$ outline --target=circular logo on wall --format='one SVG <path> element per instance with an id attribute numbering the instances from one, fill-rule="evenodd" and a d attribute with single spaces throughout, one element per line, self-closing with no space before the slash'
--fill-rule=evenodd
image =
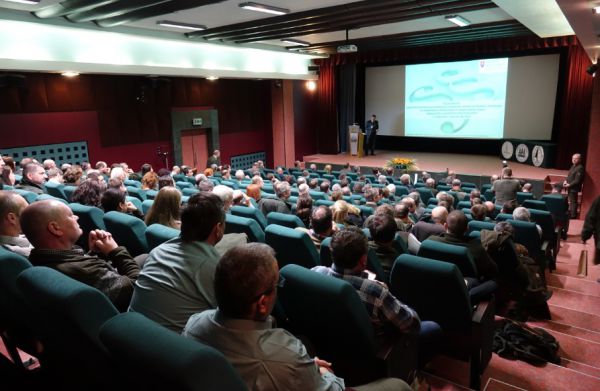
<path id="1" fill-rule="evenodd" d="M 504 159 L 508 159 L 512 158 L 514 150 L 514 148 L 512 142 L 508 141 L 505 141 L 502 145 L 501 152 Z"/>
<path id="2" fill-rule="evenodd" d="M 523 144 L 519 144 L 516 149 L 515 153 L 517 161 L 521 163 L 522 163 L 526 162 L 529 156 L 529 149 L 527 145 Z"/>
<path id="3" fill-rule="evenodd" d="M 539 167 L 541 166 L 544 161 L 544 150 L 542 146 L 538 145 L 536 145 L 532 150 L 532 161 L 534 166 Z"/>

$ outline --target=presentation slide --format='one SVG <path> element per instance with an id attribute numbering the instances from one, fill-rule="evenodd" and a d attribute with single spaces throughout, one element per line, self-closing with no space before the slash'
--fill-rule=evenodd
<path id="1" fill-rule="evenodd" d="M 372 66 L 365 69 L 365 117 L 376 114 L 380 125 L 378 134 L 386 136 L 399 136 L 480 139 L 516 138 L 530 140 L 551 140 L 556 102 L 560 60 L 560 54 L 547 54 L 517 57 L 412 65 Z"/>
<path id="2" fill-rule="evenodd" d="M 427 137 L 488 138 L 495 139 L 503 137 L 508 65 L 508 58 L 496 58 L 456 62 L 410 65 L 406 66 L 405 75 L 405 136 Z"/>

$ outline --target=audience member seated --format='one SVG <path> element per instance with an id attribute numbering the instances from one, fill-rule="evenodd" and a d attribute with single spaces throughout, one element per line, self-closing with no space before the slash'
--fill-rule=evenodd
<path id="1" fill-rule="evenodd" d="M 321 242 L 326 238 L 332 236 L 333 233 L 338 230 L 337 226 L 333 221 L 333 215 L 330 208 L 325 206 L 320 206 L 313 209 L 310 216 L 309 228 L 298 227 L 295 229 L 307 232 L 317 249 L 320 250 Z"/>
<path id="2" fill-rule="evenodd" d="M 493 182 L 491 190 L 495 193 L 496 200 L 495 201 L 496 204 L 501 205 L 508 201 L 516 201 L 516 193 L 521 190 L 521 185 L 519 180 L 513 178 L 512 173 L 512 169 L 508 167 L 504 167 L 502 171 L 502 179 L 497 180 Z"/>
<path id="3" fill-rule="evenodd" d="M 112 211 L 116 211 L 129 214 L 142 219 L 144 218 L 143 213 L 136 208 L 134 204 L 126 199 L 126 192 L 121 190 L 112 188 L 108 188 L 102 195 L 101 200 L 101 206 L 105 213 Z"/>
<path id="4" fill-rule="evenodd" d="M 247 189 L 246 190 L 246 195 L 249 197 L 254 199 L 257 203 L 260 201 L 261 197 L 261 188 L 259 184 L 253 184 L 255 183 L 248 185 Z"/>
<path id="5" fill-rule="evenodd" d="M 368 242 L 365 234 L 360 229 L 353 227 L 334 233 L 330 244 L 333 263 L 331 267 L 317 266 L 312 269 L 317 272 L 347 281 L 356 289 L 368 313 L 377 334 L 395 332 L 419 335 L 419 362 L 422 367 L 430 358 L 442 334 L 440 326 L 431 321 L 421 322 L 416 312 L 408 306 L 402 303 L 390 293 L 386 285 L 368 277 L 373 273 L 366 271 L 368 247 Z"/>
<path id="6" fill-rule="evenodd" d="M 281 181 L 283 182 L 278 182 L 273 186 L 277 197 L 277 199 L 267 198 L 261 198 L 258 204 L 260 211 L 266 216 L 273 211 L 287 214 L 291 214 L 291 206 L 287 201 L 291 194 L 290 186 L 289 183 Z"/>
<path id="7" fill-rule="evenodd" d="M 385 214 L 391 217 L 392 218 L 394 218 L 394 207 L 389 204 L 381 204 L 375 209 L 373 214 L 369 216 L 365 220 L 363 224 L 363 228 L 368 228 L 370 221 L 378 215 Z"/>
<path id="8" fill-rule="evenodd" d="M 333 215 L 333 219 L 334 223 L 339 224 L 346 226 L 363 226 L 363 220 L 360 211 L 357 207 L 347 202 L 342 199 L 335 201 L 334 205 L 331 207 Z"/>
<path id="9" fill-rule="evenodd" d="M 6 165 L 2 168 L 1 175 L 1 179 L 3 184 L 9 186 L 14 186 L 16 181 L 15 175 L 12 169 L 7 165 Z"/>
<path id="10" fill-rule="evenodd" d="M 223 185 L 218 185 L 213 188 L 212 193 L 216 195 L 221 199 L 223 206 L 224 212 L 228 212 L 231 207 L 233 203 L 233 189 L 227 186 Z"/>
<path id="11" fill-rule="evenodd" d="M 205 180 L 207 181 L 202 181 L 199 183 L 198 184 L 198 190 L 201 192 L 207 192 L 212 193 L 212 192 L 214 188 L 215 187 L 213 182 L 209 180 Z"/>
<path id="12" fill-rule="evenodd" d="M 491 220 L 487 217 L 487 207 L 481 204 L 476 204 L 471 207 L 471 215 L 473 220 L 480 221 L 487 221 Z"/>
<path id="13" fill-rule="evenodd" d="M 381 199 L 380 194 L 378 188 L 373 187 L 370 185 L 364 185 L 363 190 L 364 196 L 366 200 L 365 205 L 374 209 L 378 207 L 378 201 Z"/>
<path id="14" fill-rule="evenodd" d="M 447 185 L 451 185 L 453 180 L 458 178 L 457 177 L 457 176 L 455 172 L 456 171 L 450 170 L 449 169 L 448 174 L 444 181 Z"/>
<path id="15" fill-rule="evenodd" d="M 419 220 L 416 215 L 417 207 L 415 202 L 413 198 L 409 197 L 405 197 L 399 202 L 404 205 L 408 208 L 409 213 L 409 217 L 413 222 L 413 223 Z"/>
<path id="16" fill-rule="evenodd" d="M 468 229 L 468 221 L 465 215 L 462 211 L 453 211 L 448 215 L 444 227 L 446 232 L 439 236 L 431 236 L 430 239 L 445 243 L 467 247 L 475 262 L 476 268 L 480 278 L 487 280 L 495 278 L 498 273 L 498 267 L 482 246 L 479 239 L 466 236 Z"/>
<path id="17" fill-rule="evenodd" d="M 223 238 L 225 226 L 225 217 L 222 202 L 216 195 L 208 193 L 200 193 L 192 196 L 187 206 L 181 213 L 181 235 L 162 244 L 151 251 L 137 280 L 129 311 L 139 312 L 160 324 L 180 334 L 191 315 L 216 306 L 214 287 L 214 272 L 220 256 L 214 246 Z"/>
<path id="18" fill-rule="evenodd" d="M 299 196 L 297 201 L 296 208 L 296 214 L 304 224 L 305 227 L 310 227 L 311 215 L 313 208 L 313 201 L 311 197 L 307 194 L 302 194 L 304 195 Z"/>
<path id="19" fill-rule="evenodd" d="M 183 332 L 184 336 L 196 340 L 220 350 L 236 369 L 250 390 L 264 391 L 271 390 L 302 391 L 306 390 L 325 391 L 340 391 L 345 389 L 344 380 L 335 376 L 333 372 L 335 365 L 315 357 L 311 358 L 302 342 L 284 329 L 274 327 L 274 321 L 270 314 L 275 304 L 277 296 L 277 287 L 285 283 L 280 276 L 273 250 L 267 244 L 251 243 L 230 249 L 218 263 L 215 274 L 215 291 L 219 309 L 206 311 L 194 315 L 190 318 Z M 404 391 L 409 389 L 405 383 L 397 379 L 385 379 L 360 387 L 354 387 L 357 391 L 393 389 Z"/>
<path id="20" fill-rule="evenodd" d="M 254 208 L 254 206 L 251 202 L 249 196 L 237 188 L 236 190 L 233 190 L 232 197 L 232 206 L 243 206 L 247 207 Z"/>
<path id="21" fill-rule="evenodd" d="M 98 180 L 95 180 L 90 177 L 78 186 L 73 193 L 71 197 L 71 201 L 75 203 L 79 203 L 83 205 L 92 206 L 102 208 L 101 200 L 103 192 L 106 190 L 106 185 Z"/>
<path id="22" fill-rule="evenodd" d="M 20 195 L 16 193 L 8 191 L 0 191 L 0 244 L 3 248 L 21 255 L 28 257 L 33 247 L 27 238 L 22 233 L 20 222 L 19 220 L 23 210 L 28 206 L 27 201 Z"/>
<path id="23" fill-rule="evenodd" d="M 518 205 L 516 201 L 517 200 L 511 200 L 502 204 L 502 208 L 500 212 L 500 213 L 507 214 L 512 214 L 517 207 Z"/>
<path id="24" fill-rule="evenodd" d="M 79 186 L 83 177 L 83 169 L 78 165 L 73 165 L 67 169 L 64 174 L 63 179 L 64 177 L 64 182 L 66 185 L 75 186 Z"/>
<path id="25" fill-rule="evenodd" d="M 409 217 L 409 207 L 405 204 L 400 202 L 394 205 L 394 215 L 397 226 L 398 231 L 405 232 L 409 232 L 415 222 Z"/>
<path id="26" fill-rule="evenodd" d="M 410 233 L 415 236 L 418 241 L 422 242 L 431 236 L 437 236 L 442 235 L 445 231 L 445 227 L 446 219 L 448 215 L 448 211 L 445 207 L 441 206 L 437 206 L 432 210 L 431 215 L 431 223 L 423 221 L 418 222 L 410 229 Z"/>
<path id="27" fill-rule="evenodd" d="M 432 178 L 427 178 L 425 182 L 425 186 L 430 189 L 434 197 L 438 194 L 439 191 L 438 191 L 436 187 L 436 183 L 434 179 Z"/>
<path id="28" fill-rule="evenodd" d="M 34 247 L 31 251 L 29 259 L 34 266 L 46 266 L 57 270 L 73 278 L 96 288 L 105 294 L 119 310 L 125 310 L 129 304 L 133 290 L 133 284 L 141 269 L 125 248 L 118 246 L 110 233 L 100 230 L 91 231 L 88 238 L 90 252 L 86 255 L 81 248 L 74 246 L 81 235 L 82 231 L 77 222 L 78 218 L 67 205 L 55 200 L 46 200 L 36 202 L 28 206 L 21 214 L 20 223 L 24 233 Z"/>
<path id="29" fill-rule="evenodd" d="M 497 212 L 496 214 L 496 211 L 495 204 L 491 201 L 487 201 L 483 203 L 486 208 L 487 212 L 487 217 L 493 220 L 495 220 Z"/>
<path id="30" fill-rule="evenodd" d="M 387 213 L 382 213 L 375 216 L 368 223 L 367 227 L 370 233 L 371 239 L 369 242 L 369 247 L 373 249 L 377 255 L 385 273 L 386 281 L 389 281 L 390 273 L 396 259 L 400 254 L 399 248 L 395 244 L 394 238 L 398 229 L 395 219 Z"/>
<path id="31" fill-rule="evenodd" d="M 473 200 L 476 199 L 481 199 L 481 191 L 477 189 L 472 189 L 469 195 L 469 199 L 472 205 L 474 204 Z"/>
<path id="32" fill-rule="evenodd" d="M 528 209 L 524 207 L 516 207 L 512 213 L 513 219 L 516 220 L 528 222 L 531 222 L 531 215 Z M 540 236 L 540 239 L 543 235 L 542 227 L 537 224 L 536 223 L 536 227 Z"/>
<path id="33" fill-rule="evenodd" d="M 59 168 L 55 167 L 54 168 L 50 168 L 47 172 L 48 182 L 51 182 L 59 184 L 63 184 L 64 182 L 63 174 L 62 172 Z"/>
<path id="34" fill-rule="evenodd" d="M 152 205 L 145 216 L 145 222 L 147 226 L 154 224 L 161 224 L 171 228 L 180 229 L 181 227 L 180 215 L 181 201 L 181 193 L 174 187 L 163 187 L 157 194 Z"/>
<path id="35" fill-rule="evenodd" d="M 523 183 L 522 190 L 520 191 L 528 193 L 532 193 L 532 189 L 533 187 L 531 183 L 525 183 L 524 185 Z"/>
<path id="36" fill-rule="evenodd" d="M 23 168 L 22 178 L 19 184 L 15 186 L 15 188 L 33 192 L 33 193 L 40 194 L 46 193 L 43 186 L 46 180 L 46 172 L 40 164 L 31 162 L 25 165 Z"/>
<path id="37" fill-rule="evenodd" d="M 451 191 L 453 191 L 458 199 L 458 201 L 460 201 L 464 200 L 467 195 L 466 194 L 461 188 L 461 183 L 460 179 L 454 179 L 451 184 Z"/>
<path id="38" fill-rule="evenodd" d="M 407 187 L 409 192 L 411 192 L 415 190 L 413 185 L 411 184 L 410 179 L 410 175 L 408 174 L 404 174 L 400 176 L 400 179 L 401 185 Z"/>
<path id="39" fill-rule="evenodd" d="M 150 171 L 143 175 L 143 176 L 141 180 L 141 189 L 144 190 L 158 190 L 158 182 L 159 178 L 157 174 L 153 171 Z"/>

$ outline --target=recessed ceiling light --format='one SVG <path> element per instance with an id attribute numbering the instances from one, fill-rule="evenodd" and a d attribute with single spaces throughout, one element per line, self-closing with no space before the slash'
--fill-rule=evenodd
<path id="1" fill-rule="evenodd" d="M 205 78 L 210 81 L 214 81 L 219 79 L 219 77 L 215 76 L 209 76 Z"/>
<path id="2" fill-rule="evenodd" d="M 18 3 L 33 5 L 35 5 L 39 4 L 40 0 L 6 0 L 6 1 Z"/>
<path id="3" fill-rule="evenodd" d="M 162 20 L 161 20 L 156 22 L 156 24 L 167 27 L 170 27 L 196 31 L 199 30 L 206 30 L 207 28 L 206 26 L 202 25 L 186 23 L 172 21 Z"/>
<path id="4" fill-rule="evenodd" d="M 244 3 L 240 3 L 239 6 L 241 8 L 254 11 L 268 13 L 276 15 L 282 15 L 290 13 L 290 10 L 288 9 L 267 5 L 251 2 L 246 2 Z"/>
<path id="5" fill-rule="evenodd" d="M 596 6 L 592 8 L 592 12 L 595 14 L 600 14 L 600 6 Z"/>
<path id="6" fill-rule="evenodd" d="M 311 80 L 306 82 L 306 88 L 310 91 L 315 91 L 317 86 L 315 81 Z"/>
<path id="7" fill-rule="evenodd" d="M 62 72 L 61 75 L 67 77 L 72 77 L 79 76 L 79 72 L 73 71 L 64 71 L 66 72 Z"/>
<path id="8" fill-rule="evenodd" d="M 298 46 L 302 46 L 307 47 L 305 46 L 310 46 L 310 44 L 309 42 L 293 39 L 281 39 L 282 42 L 287 43 Z"/>
<path id="9" fill-rule="evenodd" d="M 449 16 L 445 16 L 445 19 L 461 27 L 463 27 L 467 26 L 471 24 L 471 22 L 464 18 L 459 15 L 447 15 Z"/>

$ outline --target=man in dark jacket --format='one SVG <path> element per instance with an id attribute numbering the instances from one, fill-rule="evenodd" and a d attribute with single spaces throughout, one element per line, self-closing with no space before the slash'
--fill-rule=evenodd
<path id="1" fill-rule="evenodd" d="M 37 194 L 41 194 L 46 193 L 43 186 L 46 181 L 46 173 L 42 165 L 35 163 L 29 163 L 24 166 L 22 176 L 21 182 L 15 188 L 33 192 Z"/>
<path id="2" fill-rule="evenodd" d="M 133 283 L 137 278 L 140 271 L 139 266 L 124 247 L 119 247 L 110 233 L 100 230 L 89 232 L 89 244 L 90 252 L 86 255 L 81 248 L 74 246 L 76 242 L 82 234 L 82 230 L 77 222 L 78 218 L 67 205 L 55 200 L 37 201 L 29 206 L 22 212 L 20 219 L 21 227 L 26 236 L 34 247 L 30 254 L 29 259 L 33 265 L 51 267 L 77 280 L 94 287 L 106 294 L 116 307 L 122 311 L 127 310 L 133 291 Z"/>
<path id="3" fill-rule="evenodd" d="M 577 153 L 572 156 L 572 162 L 573 164 L 569 170 L 567 177 L 562 186 L 568 190 L 569 210 L 569 217 L 573 219 L 577 218 L 578 202 L 578 194 L 581 190 L 582 184 L 584 177 L 584 169 L 581 163 L 581 155 Z"/>
<path id="4" fill-rule="evenodd" d="M 593 236 L 595 245 L 595 251 L 594 264 L 600 263 L 600 196 L 594 200 L 587 214 L 585 219 L 584 224 L 581 235 L 582 239 L 584 243 Z"/>

